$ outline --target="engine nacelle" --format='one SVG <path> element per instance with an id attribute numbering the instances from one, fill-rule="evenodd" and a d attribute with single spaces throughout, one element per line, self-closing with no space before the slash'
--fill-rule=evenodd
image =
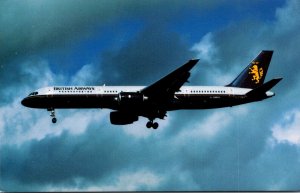
<path id="1" fill-rule="evenodd" d="M 131 114 L 127 112 L 123 112 L 115 111 L 110 113 L 110 118 L 111 124 L 118 125 L 123 125 L 130 124 L 136 121 L 138 121 L 138 116 L 136 115 Z"/>
<path id="2" fill-rule="evenodd" d="M 121 92 L 120 94 L 119 92 L 118 101 L 120 106 L 132 107 L 141 105 L 144 101 L 148 99 L 147 97 L 140 93 L 136 92 Z"/>

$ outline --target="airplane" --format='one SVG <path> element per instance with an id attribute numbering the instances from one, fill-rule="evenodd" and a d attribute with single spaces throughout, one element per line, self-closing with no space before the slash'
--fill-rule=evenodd
<path id="1" fill-rule="evenodd" d="M 50 113 L 53 123 L 57 122 L 55 115 L 55 109 L 82 108 L 104 108 L 113 110 L 110 114 L 110 124 L 121 125 L 131 124 L 139 119 L 141 115 L 149 120 L 146 125 L 147 128 L 157 129 L 159 125 L 154 121 L 156 118 L 163 119 L 167 116 L 167 112 L 176 110 L 187 109 L 208 109 L 234 106 L 263 100 L 275 96 L 275 92 L 269 91 L 283 78 L 275 78 L 265 83 L 264 82 L 271 59 L 273 54 L 273 50 L 263 50 L 250 63 L 230 84 L 223 86 L 183 86 L 191 75 L 190 71 L 197 63 L 200 59 L 192 59 L 183 65 L 159 80 L 148 86 L 54 86 L 41 88 L 31 93 L 25 98 L 21 102 L 24 106 L 34 108 L 47 109 Z"/>

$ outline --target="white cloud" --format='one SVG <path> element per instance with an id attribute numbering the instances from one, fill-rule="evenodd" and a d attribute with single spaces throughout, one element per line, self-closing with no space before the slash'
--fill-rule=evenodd
<path id="1" fill-rule="evenodd" d="M 218 51 L 216 46 L 214 42 L 213 41 L 213 36 L 211 32 L 209 33 L 208 33 L 204 36 L 202 38 L 199 43 L 194 44 L 191 49 L 191 50 L 196 52 L 197 53 L 197 57 L 201 59 L 200 60 L 206 61 L 212 63 L 213 63 L 218 61 L 217 57 L 217 53 Z"/>
<path id="2" fill-rule="evenodd" d="M 146 126 L 145 126 L 147 121 L 148 120 L 139 118 L 139 120 L 133 124 L 127 125 L 122 126 L 123 129 L 125 133 L 136 138 L 146 138 L 152 135 L 154 131 L 151 129 L 146 128 Z"/>
<path id="3" fill-rule="evenodd" d="M 279 34 L 288 32 L 291 30 L 298 29 L 300 26 L 300 2 L 297 0 L 289 0 L 285 7 L 279 8 L 276 11 L 277 22 L 275 26 L 275 32 L 279 33 Z"/>
<path id="4" fill-rule="evenodd" d="M 22 62 L 21 68 L 22 66 L 21 73 L 26 75 L 29 79 L 33 81 L 33 85 L 29 85 L 33 88 L 31 89 L 36 89 L 33 87 L 44 87 L 50 85 L 48 84 L 52 84 L 59 79 L 59 75 L 55 75 L 55 74 L 51 72 L 48 61 L 43 59 L 34 59 L 36 60 L 31 59 L 33 60 L 28 60 L 23 63 Z"/>
<path id="5" fill-rule="evenodd" d="M 32 109 L 22 106 L 21 103 L 22 98 L 34 90 L 41 87 L 53 85 L 58 82 L 64 82 L 64 77 L 58 74 L 54 74 L 50 69 L 47 60 L 39 59 L 41 58 L 24 61 L 21 65 L 20 74 L 26 78 L 27 82 L 19 84 L 17 89 L 12 92 L 15 94 L 12 102 L 6 104 L 0 107 L 0 132 L 1 144 L 15 144 L 20 145 L 25 142 L 31 140 L 40 140 L 49 135 L 60 135 L 63 131 L 67 131 L 73 134 L 81 134 L 87 129 L 89 124 L 93 122 L 98 122 L 103 119 L 108 117 L 106 110 L 95 109 L 73 110 L 56 110 L 56 115 L 59 121 L 55 124 L 52 124 L 50 116 L 46 109 Z M 91 65 L 85 65 L 72 79 L 76 82 L 85 82 L 88 80 L 83 78 L 83 73 L 93 72 Z"/>
<path id="6" fill-rule="evenodd" d="M 238 119 L 242 119 L 242 116 L 247 114 L 248 113 L 248 109 L 244 106 L 239 106 L 241 107 L 236 107 L 233 109 L 229 109 L 226 113 L 226 110 L 221 111 L 217 111 L 215 112 L 211 115 L 204 121 L 199 121 L 193 124 L 192 129 L 183 130 L 179 135 L 178 137 L 179 141 L 184 141 L 188 139 L 194 138 L 201 139 L 212 139 L 219 134 L 220 131 L 224 129 L 229 125 L 231 124 L 233 120 Z"/>
<path id="7" fill-rule="evenodd" d="M 63 131 L 67 131 L 73 134 L 81 134 L 87 129 L 89 124 L 93 122 L 99 122 L 103 119 L 106 119 L 108 114 L 106 110 L 93 109 L 75 110 L 56 110 L 56 115 L 59 121 L 55 124 L 52 123 L 48 112 L 44 109 L 29 109 L 24 107 L 20 104 L 21 98 L 16 98 L 12 103 L 7 105 L 0 108 L 0 132 L 1 144 L 17 144 L 19 145 L 27 141 L 32 140 L 41 140 L 48 135 L 60 135 Z"/>
<path id="8" fill-rule="evenodd" d="M 57 125 L 58 128 L 72 128 L 68 130 L 71 132 L 69 133 L 76 134 L 80 134 L 84 132 L 88 127 L 89 124 L 93 122 L 101 122 L 101 120 L 109 118 L 108 117 L 108 111 L 106 110 L 94 109 L 85 109 L 81 110 L 67 110 L 69 111 L 67 115 L 63 115 L 66 116 L 61 122 L 61 125 Z"/>
<path id="9" fill-rule="evenodd" d="M 234 75 L 230 74 L 226 74 L 221 70 L 217 69 L 213 69 L 214 72 L 212 73 L 215 75 L 211 76 L 211 82 L 216 85 L 224 85 L 228 84 L 234 80 L 234 79 L 238 74 L 238 73 Z"/>
<path id="10" fill-rule="evenodd" d="M 194 44 L 191 49 L 192 52 L 193 50 L 196 54 L 196 57 L 200 59 L 201 65 L 205 64 L 205 63 L 209 65 L 210 66 L 205 66 L 206 71 L 208 77 L 209 75 L 210 83 L 211 84 L 219 85 L 223 85 L 227 84 L 232 81 L 232 76 L 224 74 L 224 71 L 221 69 L 215 67 L 217 66 L 212 66 L 220 61 L 220 60 L 218 56 L 219 51 L 217 46 L 213 39 L 214 35 L 211 31 L 202 37 L 202 38 L 199 42 Z M 198 68 L 198 70 L 203 71 L 203 69 L 202 68 Z M 210 77 L 209 74 L 213 74 Z"/>
<path id="11" fill-rule="evenodd" d="M 197 136 L 203 138 L 212 138 L 218 133 L 220 129 L 227 126 L 230 122 L 232 118 L 225 113 L 223 112 L 215 112 L 209 117 L 205 120 L 205 122 L 200 123 L 198 122 L 195 126 L 194 124 L 195 129 L 190 134 L 194 136 Z"/>
<path id="12" fill-rule="evenodd" d="M 287 112 L 282 121 L 281 119 L 280 122 L 274 125 L 275 126 L 271 129 L 272 131 L 272 138 L 278 143 L 286 143 L 294 145 L 300 146 L 300 110 L 296 109 L 298 110 L 294 110 Z"/>
<path id="13" fill-rule="evenodd" d="M 150 189 L 150 188 L 154 188 L 158 186 L 163 179 L 163 178 L 154 173 L 147 170 L 141 170 L 136 172 L 130 173 L 121 174 L 116 181 L 116 182 L 109 186 L 98 187 L 94 189 L 89 188 L 89 191 L 93 190 L 108 191 L 114 191 L 118 190 L 127 191 L 135 191 L 140 189 L 141 188 L 146 187 Z"/>
<path id="14" fill-rule="evenodd" d="M 164 179 L 164 178 L 158 175 L 157 174 L 145 169 L 141 169 L 141 170 L 134 172 L 127 172 L 123 173 L 111 179 L 107 185 L 99 184 L 95 183 L 95 185 L 90 186 L 86 187 L 82 187 L 83 181 L 82 179 L 75 179 L 75 184 L 72 185 L 72 187 L 65 187 L 67 186 L 62 187 L 56 186 L 57 187 L 49 186 L 46 191 L 137 191 L 142 189 L 145 190 L 145 186 L 148 189 L 153 189 L 159 186 L 160 184 Z"/>
<path id="15" fill-rule="evenodd" d="M 1 107 L 0 110 L 0 119 L 1 123 L 0 126 L 1 140 L 1 144 L 10 143 L 19 143 L 18 138 L 19 136 L 23 136 L 27 133 L 29 129 L 28 128 L 31 123 L 27 120 L 32 120 L 34 115 L 29 113 L 28 109 L 22 109 L 22 107 L 20 103 L 20 98 L 16 98 L 12 103 Z"/>
<path id="16" fill-rule="evenodd" d="M 125 133 L 136 138 L 146 138 L 150 136 L 157 135 L 161 135 L 161 133 L 165 131 L 165 127 L 166 129 L 170 124 L 172 122 L 172 118 L 173 117 L 169 116 L 164 119 L 166 120 L 162 120 L 160 121 L 157 120 L 155 121 L 159 123 L 159 125 L 158 129 L 155 130 L 151 128 L 149 130 L 146 126 L 147 121 L 148 123 L 148 119 L 141 117 L 138 118 L 140 119 L 136 122 L 130 125 L 126 125 L 121 127 L 123 128 Z M 169 113 L 168 115 L 170 115 Z"/>
<path id="17" fill-rule="evenodd" d="M 71 81 L 72 85 L 85 85 L 93 83 L 101 76 L 101 72 L 96 69 L 95 70 L 95 65 L 91 64 L 86 64 L 73 76 Z"/>

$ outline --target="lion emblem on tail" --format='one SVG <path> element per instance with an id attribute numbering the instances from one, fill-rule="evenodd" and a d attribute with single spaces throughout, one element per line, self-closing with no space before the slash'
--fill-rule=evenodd
<path id="1" fill-rule="evenodd" d="M 249 74 L 252 74 L 252 79 L 250 79 L 256 83 L 254 84 L 258 84 L 260 81 L 263 75 L 263 68 L 259 68 L 257 64 L 260 62 L 252 62 L 252 64 L 254 64 L 253 66 L 249 68 L 250 72 L 249 70 Z"/>

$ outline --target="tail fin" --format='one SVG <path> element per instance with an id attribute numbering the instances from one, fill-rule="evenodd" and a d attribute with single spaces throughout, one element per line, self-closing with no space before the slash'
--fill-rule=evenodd
<path id="1" fill-rule="evenodd" d="M 265 77 L 272 57 L 273 51 L 268 51 L 264 50 L 260 52 L 260 53 L 239 75 L 235 80 L 228 85 L 226 86 L 237 87 L 246 88 L 250 88 L 254 89 L 262 85 L 264 82 Z"/>

